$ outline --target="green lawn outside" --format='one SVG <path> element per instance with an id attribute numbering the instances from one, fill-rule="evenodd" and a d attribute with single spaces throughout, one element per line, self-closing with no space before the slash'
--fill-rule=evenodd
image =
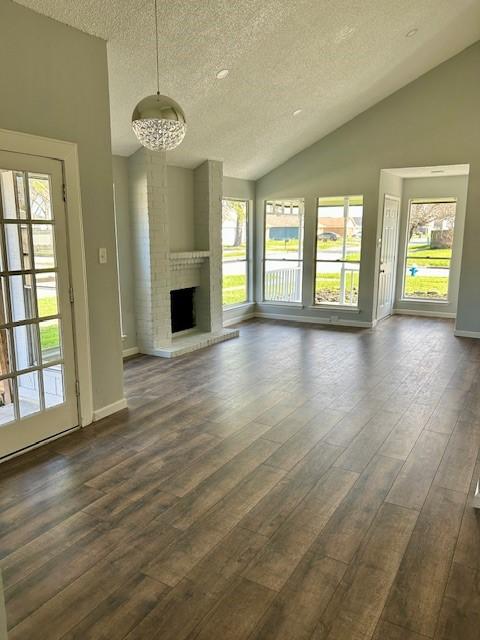
<path id="1" fill-rule="evenodd" d="M 247 298 L 246 277 L 243 275 L 233 275 L 229 276 L 224 276 L 222 285 L 223 293 L 223 305 L 239 304 L 243 302 L 246 302 Z"/>
<path id="2" fill-rule="evenodd" d="M 278 240 L 267 240 L 265 248 L 267 252 L 277 252 L 281 253 L 288 252 L 297 253 L 299 246 L 298 240 L 291 239 L 286 241 Z M 223 246 L 223 259 L 226 260 L 246 257 L 246 245 L 243 244 L 236 247 L 228 246 Z M 342 249 L 342 239 L 335 241 L 317 241 L 317 251 L 323 251 L 330 249 Z M 349 238 L 347 243 L 349 247 L 356 246 L 360 246 L 361 243 L 359 239 Z M 349 254 L 349 259 L 358 261 L 360 253 Z"/>
<path id="3" fill-rule="evenodd" d="M 341 250 L 343 246 L 343 239 L 339 238 L 338 240 L 334 241 L 331 240 L 327 241 L 317 240 L 317 250 L 323 250 L 332 248 L 336 248 Z M 346 247 L 358 246 L 358 248 L 361 244 L 361 240 L 358 238 L 347 237 Z"/>
<path id="4" fill-rule="evenodd" d="M 298 240 L 291 239 L 287 241 L 271 240 L 267 240 L 266 245 L 266 250 L 272 252 L 279 251 L 277 252 L 293 251 L 298 252 Z M 327 241 L 317 240 L 317 251 L 323 251 L 331 249 L 337 249 L 341 250 L 342 246 L 343 246 L 342 239 L 336 241 L 330 240 Z M 351 247 L 355 245 L 359 247 L 361 243 L 360 239 L 347 238 L 347 246 Z"/>
<path id="5" fill-rule="evenodd" d="M 298 253 L 298 240 L 291 239 L 287 241 L 280 241 L 268 240 L 266 244 L 266 252 L 289 252 Z M 229 260 L 237 258 L 246 258 L 246 247 L 244 244 L 236 247 L 223 246 L 223 260 Z"/>
<path id="6" fill-rule="evenodd" d="M 268 252 L 290 252 L 298 254 L 299 248 L 299 243 L 298 239 L 290 239 L 285 241 L 281 240 L 266 240 L 265 251 Z"/>
<path id="7" fill-rule="evenodd" d="M 59 335 L 58 324 L 55 322 L 47 323 L 49 322 L 40 324 L 40 342 L 42 351 L 59 346 Z M 56 296 L 46 297 L 38 298 L 38 308 L 40 317 L 55 315 L 58 313 L 57 302 Z"/>
<path id="8" fill-rule="evenodd" d="M 411 276 L 407 275 L 405 281 L 405 296 L 413 298 L 438 299 L 442 299 L 446 300 L 448 295 L 448 277 L 444 276 Z"/>
<path id="9" fill-rule="evenodd" d="M 438 299 L 446 300 L 448 295 L 448 277 L 438 276 L 407 276 L 405 283 L 405 296 L 413 298 Z M 317 273 L 316 280 L 316 302 L 339 302 L 340 282 L 340 275 L 335 273 Z M 351 279 L 353 275 L 353 288 L 357 293 L 354 297 L 355 301 L 358 294 L 358 274 L 346 273 L 346 291 L 350 292 Z M 347 303 L 350 302 L 347 298 Z"/>
<path id="10" fill-rule="evenodd" d="M 442 275 L 435 275 L 435 270 L 432 268 L 432 275 L 413 276 L 408 272 L 408 268 L 413 266 L 422 267 L 449 267 L 452 253 L 451 248 L 437 249 L 433 249 L 427 244 L 420 245 L 410 245 L 408 249 L 407 270 L 407 274 L 405 280 L 405 286 L 404 295 L 410 298 L 433 299 L 447 300 L 448 294 L 448 276 Z"/>
<path id="11" fill-rule="evenodd" d="M 340 303 L 340 273 L 324 272 L 326 273 L 317 272 L 315 286 L 315 303 Z M 358 300 L 359 272 L 347 272 L 345 276 L 346 304 L 356 304 Z M 349 299 L 351 287 L 352 287 L 352 299 Z"/>
<path id="12" fill-rule="evenodd" d="M 243 244 L 235 247 L 233 246 L 223 246 L 223 260 L 230 260 L 240 258 L 246 259 L 246 246 L 247 245 Z"/>
<path id="13" fill-rule="evenodd" d="M 40 340 L 42 352 L 48 349 L 55 348 L 59 348 L 59 338 L 58 325 L 52 323 L 40 327 Z"/>
<path id="14" fill-rule="evenodd" d="M 416 276 L 406 275 L 404 296 L 412 298 L 433 299 L 446 300 L 448 295 L 448 276 Z M 408 265 L 439 267 L 450 266 L 451 249 L 431 249 L 427 244 L 410 246 Z M 316 302 L 322 302 L 339 303 L 340 273 L 316 273 Z M 246 301 L 246 277 L 241 275 L 223 277 L 223 304 L 228 305 L 241 303 Z M 358 298 L 359 277 L 358 272 L 353 273 L 349 272 L 346 276 L 346 286 L 347 296 L 350 289 L 353 276 L 353 300 L 348 302 L 356 303 Z M 279 241 L 267 241 L 267 247 L 268 251 L 285 251 L 285 242 Z M 322 249 L 338 246 L 338 242 L 329 241 L 325 242 L 318 241 L 318 246 Z M 290 240 L 287 244 L 287 251 L 298 251 L 298 241 Z M 348 256 L 351 261 L 358 261 L 361 253 L 350 253 Z M 239 250 L 239 255 L 243 255 L 244 250 L 239 247 L 231 250 Z M 440 258 L 439 260 L 431 260 L 426 256 Z M 234 257 L 229 249 L 228 257 Z M 223 257 L 227 257 L 225 251 Z"/>
<path id="15" fill-rule="evenodd" d="M 416 277 L 407 276 L 405 284 L 405 296 L 432 299 L 447 299 L 448 287 L 448 278 L 444 277 L 414 276 Z M 316 302 L 328 302 L 332 303 L 339 302 L 340 282 L 340 275 L 333 273 L 317 273 L 316 280 Z M 223 279 L 223 305 L 238 304 L 246 301 L 245 276 L 228 276 Z M 347 272 L 346 279 L 346 291 L 350 291 L 351 278 L 353 278 L 354 302 L 358 294 L 358 273 L 352 274 Z"/>
<path id="16" fill-rule="evenodd" d="M 48 297 L 42 297 L 38 298 L 38 307 L 39 315 L 42 317 L 56 315 L 58 312 L 57 301 L 56 296 L 52 296 Z"/>

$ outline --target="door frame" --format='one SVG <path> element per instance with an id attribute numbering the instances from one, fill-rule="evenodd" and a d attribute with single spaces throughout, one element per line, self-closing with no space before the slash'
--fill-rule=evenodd
<path id="1" fill-rule="evenodd" d="M 78 154 L 78 148 L 76 143 L 63 141 L 25 133 L 0 129 L 0 150 L 10 152 L 49 158 L 61 161 L 63 169 L 64 192 L 67 227 L 67 244 L 69 255 L 70 275 L 74 298 L 72 309 L 74 347 L 77 366 L 76 376 L 78 384 L 79 427 L 88 426 L 93 420 L 93 398 L 88 301 L 86 266 Z"/>
<path id="2" fill-rule="evenodd" d="M 388 198 L 397 202 L 398 204 L 398 214 L 395 245 L 396 249 L 394 263 L 393 286 L 393 294 L 392 313 L 389 315 L 393 315 L 394 311 L 394 306 L 396 294 L 396 281 L 398 269 L 399 237 L 401 219 L 401 197 L 392 195 L 388 193 L 384 193 L 382 206 L 381 239 L 379 259 L 378 263 L 377 282 L 377 298 L 375 308 L 375 322 L 379 321 L 379 304 L 380 300 L 378 295 L 381 271 L 381 261 L 384 224 L 385 208 L 386 199 Z M 383 319 L 391 316 L 384 316 Z"/>

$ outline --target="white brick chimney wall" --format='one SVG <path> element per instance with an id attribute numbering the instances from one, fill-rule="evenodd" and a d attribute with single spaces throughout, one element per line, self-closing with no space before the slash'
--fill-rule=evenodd
<path id="1" fill-rule="evenodd" d="M 137 328 L 137 338 L 140 351 L 150 353 L 154 351 L 156 344 L 171 340 L 169 262 L 169 243 L 166 157 L 164 152 L 156 153 L 141 147 L 129 160 L 129 170 L 132 224 L 134 243 L 134 274 Z"/>
<path id="2" fill-rule="evenodd" d="M 207 160 L 195 170 L 194 179 L 194 212 L 196 245 L 198 249 L 209 251 L 209 263 L 203 267 L 201 272 L 202 284 L 197 293 L 197 319 L 200 327 L 205 331 L 217 332 L 222 329 L 223 321 L 221 280 L 222 276 L 222 257 L 221 228 L 223 177 L 223 167 L 221 162 Z"/>
<path id="3" fill-rule="evenodd" d="M 130 199 L 134 252 L 134 274 L 138 345 L 140 352 L 169 357 L 239 335 L 237 330 L 223 330 L 222 287 L 221 201 L 222 197 L 223 168 L 221 162 L 207 160 L 194 171 L 194 201 L 195 245 L 190 252 L 170 253 L 167 187 L 167 167 L 165 153 L 151 152 L 143 148 L 129 158 Z M 181 344 L 172 336 L 171 325 L 170 291 L 189 287 L 196 287 L 195 297 L 196 303 L 197 331 Z"/>

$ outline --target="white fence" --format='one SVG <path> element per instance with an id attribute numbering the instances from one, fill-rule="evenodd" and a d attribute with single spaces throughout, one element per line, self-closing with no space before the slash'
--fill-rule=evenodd
<path id="1" fill-rule="evenodd" d="M 269 271 L 265 270 L 264 293 L 265 300 L 274 301 L 301 302 L 301 296 L 302 266 L 279 269 Z"/>
<path id="2" fill-rule="evenodd" d="M 358 289 L 355 288 L 355 274 L 358 273 L 358 269 L 352 269 L 344 265 L 342 269 L 340 283 L 340 304 L 349 304 L 353 305 L 356 304 L 356 295 L 358 295 Z M 351 277 L 347 278 L 347 273 Z"/>

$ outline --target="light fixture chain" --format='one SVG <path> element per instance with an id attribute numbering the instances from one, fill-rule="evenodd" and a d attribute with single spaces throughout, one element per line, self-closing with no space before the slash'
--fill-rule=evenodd
<path id="1" fill-rule="evenodd" d="M 155 27 L 156 49 L 156 62 L 157 84 L 157 95 L 161 94 L 160 93 L 159 86 L 159 49 L 158 26 L 158 17 L 157 4 L 157 0 L 154 0 L 155 12 Z"/>
<path id="2" fill-rule="evenodd" d="M 181 107 L 173 100 L 167 96 L 160 94 L 160 76 L 159 72 L 160 62 L 158 22 L 158 0 L 154 0 L 155 21 L 156 57 L 157 87 L 157 94 L 147 96 L 136 105 L 132 115 L 132 128 L 137 138 L 144 147 L 152 151 L 165 151 L 174 149 L 183 141 L 186 131 L 186 122 L 185 115 Z"/>

